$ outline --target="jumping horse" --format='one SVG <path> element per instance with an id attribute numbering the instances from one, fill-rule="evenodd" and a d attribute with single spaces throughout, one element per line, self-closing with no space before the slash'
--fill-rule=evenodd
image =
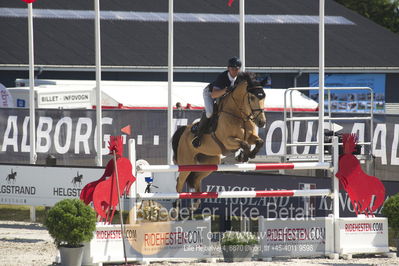
<path id="1" fill-rule="evenodd" d="M 254 157 L 263 145 L 264 141 L 257 135 L 256 126 L 260 128 L 264 127 L 266 123 L 266 118 L 264 112 L 264 108 L 265 94 L 263 88 L 263 83 L 256 80 L 254 74 L 246 72 L 241 72 L 237 78 L 236 86 L 233 91 L 225 95 L 220 101 L 217 108 L 217 114 L 218 116 L 216 130 L 209 134 L 203 134 L 200 147 L 196 148 L 191 143 L 194 136 L 191 131 L 192 125 L 185 126 L 177 129 L 172 138 L 172 143 L 174 154 L 174 163 L 180 165 L 207 164 L 220 164 L 222 154 L 226 155 L 230 152 L 235 152 L 241 149 L 241 151 L 236 158 L 239 162 L 245 162 Z M 179 172 L 176 188 L 177 192 L 182 192 L 186 182 L 190 189 L 195 189 L 196 193 L 201 191 L 201 181 L 213 172 L 187 172 Z M 253 144 L 256 146 L 251 150 Z"/>

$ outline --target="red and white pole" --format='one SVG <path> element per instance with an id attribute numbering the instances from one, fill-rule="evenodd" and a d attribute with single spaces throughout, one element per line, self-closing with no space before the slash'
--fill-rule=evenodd
<path id="1" fill-rule="evenodd" d="M 253 191 L 232 191 L 210 192 L 198 192 L 176 193 L 137 193 L 138 199 L 145 200 L 166 199 L 170 200 L 183 199 L 189 199 L 212 198 L 249 198 L 272 197 L 293 197 L 316 196 L 330 196 L 332 190 L 328 189 L 315 189 L 311 190 L 291 190 Z"/>
<path id="2" fill-rule="evenodd" d="M 275 170 L 290 169 L 295 170 L 318 169 L 323 169 L 327 170 L 331 168 L 331 164 L 326 162 L 308 162 L 306 163 L 269 163 L 247 164 L 220 165 L 139 165 L 137 168 L 137 172 L 181 172 L 190 171 L 197 172 L 220 171 L 260 171 Z"/>

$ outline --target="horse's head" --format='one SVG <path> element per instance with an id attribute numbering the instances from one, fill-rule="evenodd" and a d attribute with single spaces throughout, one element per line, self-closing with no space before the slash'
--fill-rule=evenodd
<path id="1" fill-rule="evenodd" d="M 266 123 L 266 117 L 264 113 L 264 104 L 266 95 L 263 88 L 265 81 L 260 81 L 256 80 L 255 74 L 248 72 L 241 72 L 237 78 L 237 85 L 233 93 L 235 98 L 239 98 L 243 99 L 242 104 L 243 111 L 248 117 L 251 120 L 259 127 L 263 127 Z"/>

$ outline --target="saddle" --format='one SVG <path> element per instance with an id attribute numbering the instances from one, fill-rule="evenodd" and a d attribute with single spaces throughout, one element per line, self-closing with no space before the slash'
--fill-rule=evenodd
<path id="1" fill-rule="evenodd" d="M 204 130 L 204 134 L 210 134 L 216 131 L 218 122 L 219 114 L 217 111 L 218 110 L 217 107 L 218 107 L 216 101 L 214 105 L 214 110 L 215 110 L 213 114 L 206 125 L 205 126 Z M 197 133 L 199 126 L 199 122 L 197 122 L 192 126 L 191 131 L 194 135 L 195 134 Z"/>

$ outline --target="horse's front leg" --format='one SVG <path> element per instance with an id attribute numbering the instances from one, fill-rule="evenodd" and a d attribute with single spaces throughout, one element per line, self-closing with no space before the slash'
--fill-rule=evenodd
<path id="1" fill-rule="evenodd" d="M 227 150 L 237 150 L 241 147 L 242 151 L 236 158 L 236 160 L 240 162 L 244 162 L 248 161 L 250 150 L 250 146 L 247 141 L 241 139 L 237 137 L 227 137 L 225 142 L 224 143 L 225 146 Z"/>
<path id="2" fill-rule="evenodd" d="M 255 144 L 255 146 L 253 150 L 249 152 L 249 158 L 253 159 L 262 147 L 264 143 L 264 141 L 256 135 L 253 134 L 249 137 L 248 142 L 250 145 Z"/>

